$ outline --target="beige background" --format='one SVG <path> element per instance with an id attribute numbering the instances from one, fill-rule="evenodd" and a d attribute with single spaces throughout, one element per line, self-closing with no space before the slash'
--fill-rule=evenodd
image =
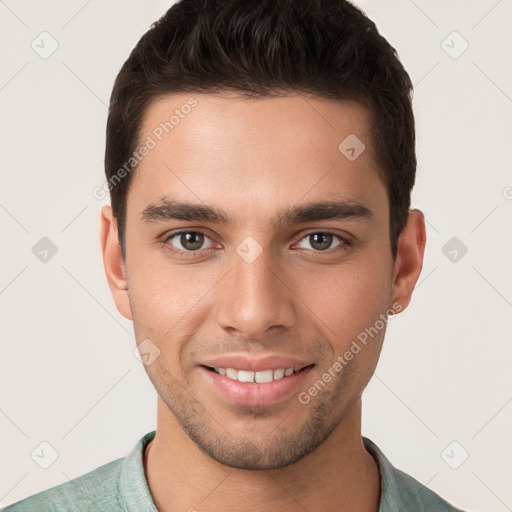
<path id="1" fill-rule="evenodd" d="M 0 76 L 0 179 L 0 310 L 1 314 L 0 391 L 0 504 L 5 505 L 75 477 L 126 454 L 143 434 L 155 427 L 155 393 L 133 351 L 135 344 L 131 325 L 116 311 L 104 277 L 98 241 L 99 201 L 93 197 L 92 189 L 103 184 L 104 135 L 108 100 L 115 75 L 139 37 L 171 4 L 163 1 L 63 1 L 7 0 L 0 2 L 0 42 L 2 49 Z M 410 307 L 390 324 L 377 372 L 364 395 L 363 433 L 375 441 L 393 463 L 462 508 L 479 512 L 512 510 L 512 446 L 511 335 L 512 281 L 510 269 L 512 209 L 511 142 L 512 138 L 511 1 L 367 0 L 358 2 L 376 22 L 380 30 L 397 49 L 415 84 L 419 169 L 412 205 L 423 210 L 428 220 L 428 243 L 424 269 Z M 39 467 L 30 456 L 45 441 L 59 454 L 48 470 Z M 44 264 L 31 249 L 46 236 L 58 250 Z M 461 258 L 460 242 L 469 250 Z M 59 47 L 46 58 L 52 44 Z"/>

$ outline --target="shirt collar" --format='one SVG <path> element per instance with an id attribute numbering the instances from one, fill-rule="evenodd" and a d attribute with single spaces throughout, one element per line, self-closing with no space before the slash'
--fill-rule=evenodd
<path id="1" fill-rule="evenodd" d="M 119 478 L 119 483 L 120 499 L 126 512 L 158 512 L 149 489 L 144 469 L 143 458 L 144 450 L 147 444 L 152 440 L 156 433 L 156 429 L 143 436 L 137 443 L 128 455 L 124 459 Z"/>
<path id="2" fill-rule="evenodd" d="M 408 510 L 412 504 L 419 506 L 422 494 L 426 492 L 429 503 L 434 504 L 429 498 L 435 495 L 409 476 L 395 468 L 373 441 L 363 436 L 363 443 L 366 449 L 374 458 L 378 466 L 381 486 L 379 512 L 395 512 L 399 510 Z M 126 512 L 158 512 L 149 489 L 144 469 L 143 458 L 145 446 L 155 437 L 156 429 L 144 435 L 126 457 L 123 463 L 120 475 L 119 483 L 120 497 Z M 422 508 L 416 508 L 416 512 L 421 512 Z"/>
<path id="3" fill-rule="evenodd" d="M 390 512 L 414 510 L 416 512 L 429 512 L 433 510 L 441 512 L 462 512 L 441 498 L 441 497 L 412 477 L 393 466 L 391 463 L 373 441 L 363 436 L 363 443 L 366 449 L 374 458 L 379 468 L 381 484 L 381 495 L 379 507 L 379 512 Z"/>

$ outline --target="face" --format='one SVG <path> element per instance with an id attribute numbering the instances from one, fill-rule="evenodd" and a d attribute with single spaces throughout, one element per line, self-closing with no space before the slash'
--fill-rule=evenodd
<path id="1" fill-rule="evenodd" d="M 135 172 L 127 198 L 125 275 L 127 301 L 118 294 L 116 301 L 121 312 L 133 321 L 137 343 L 145 343 L 153 360 L 145 368 L 160 397 L 186 433 L 204 453 L 219 462 L 237 468 L 267 469 L 285 467 L 313 451 L 340 425 L 361 394 L 376 366 L 385 331 L 383 319 L 394 305 L 394 268 L 390 248 L 388 200 L 369 135 L 369 115 L 363 107 L 354 103 L 298 96 L 246 100 L 225 95 L 183 94 L 161 97 L 148 107 L 140 138 L 152 146 Z M 337 148 L 351 134 L 366 146 L 358 157 Z M 169 134 L 161 127 L 178 110 Z M 360 334 L 373 328 L 364 345 Z M 356 153 L 363 147 L 352 137 Z"/>

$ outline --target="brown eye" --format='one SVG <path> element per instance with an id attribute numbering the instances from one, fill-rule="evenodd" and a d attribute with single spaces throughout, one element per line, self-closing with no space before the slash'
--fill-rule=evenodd
<path id="1" fill-rule="evenodd" d="M 340 236 L 332 233 L 326 232 L 317 232 L 306 235 L 298 244 L 308 241 L 309 247 L 303 247 L 301 248 L 312 249 L 315 251 L 325 251 L 347 242 Z M 335 239 L 341 240 L 336 245 L 332 245 Z"/>
<path id="2" fill-rule="evenodd" d="M 200 249 L 204 248 L 203 245 L 206 239 L 208 239 L 204 233 L 192 231 L 188 231 L 184 232 L 175 233 L 169 236 L 167 242 L 175 249 L 179 251 L 196 251 Z"/>
<path id="3" fill-rule="evenodd" d="M 320 250 L 325 250 L 329 249 L 333 239 L 333 235 L 326 233 L 317 233 L 309 236 L 310 241 L 310 245 L 315 249 Z"/>

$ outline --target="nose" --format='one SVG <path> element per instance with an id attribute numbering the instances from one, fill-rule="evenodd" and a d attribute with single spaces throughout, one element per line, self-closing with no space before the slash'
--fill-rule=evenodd
<path id="1" fill-rule="evenodd" d="M 266 249 L 254 261 L 248 262 L 238 255 L 234 253 L 232 269 L 228 274 L 217 291 L 216 304 L 217 320 L 221 328 L 232 334 L 238 334 L 253 340 L 262 339 L 269 335 L 269 330 L 290 329 L 296 321 L 296 310 L 291 283 L 287 281 L 286 274 L 276 261 L 270 250 Z"/>

